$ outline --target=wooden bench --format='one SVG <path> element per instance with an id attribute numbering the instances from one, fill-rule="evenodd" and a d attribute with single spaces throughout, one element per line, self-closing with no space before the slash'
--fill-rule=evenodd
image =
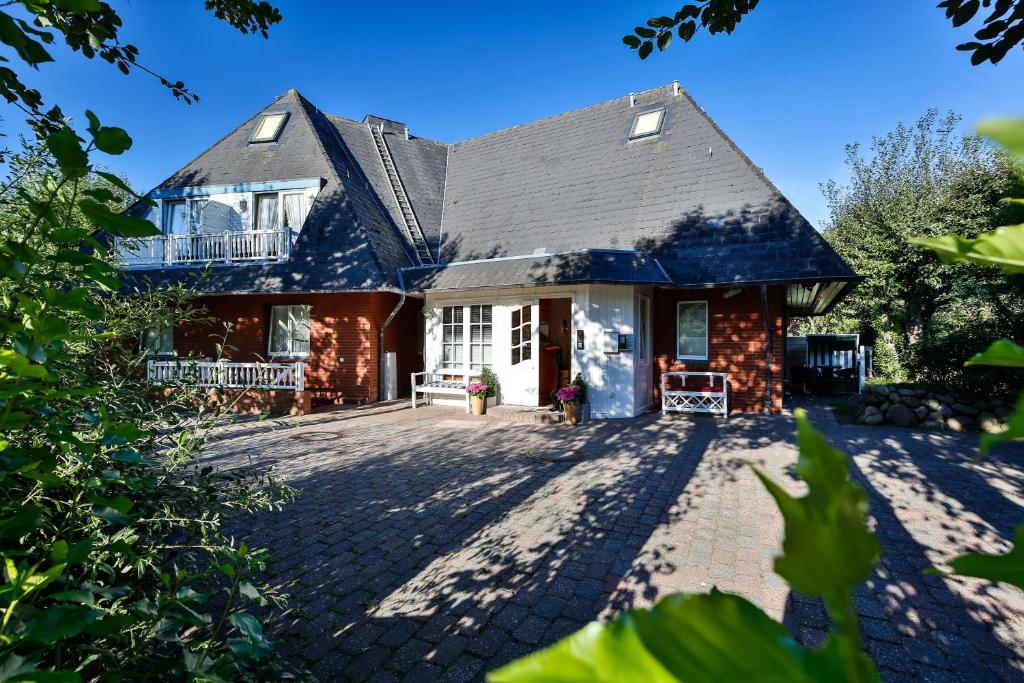
<path id="1" fill-rule="evenodd" d="M 728 419 L 728 373 L 696 372 L 664 372 L 661 377 L 662 413 L 676 412 L 720 414 L 723 418 Z M 673 377 L 680 377 L 680 388 L 672 388 L 668 385 Z M 704 383 L 687 385 L 687 378 L 704 378 Z"/>
<path id="2" fill-rule="evenodd" d="M 453 397 L 453 400 L 443 398 L 438 402 L 444 404 L 455 404 L 456 400 L 464 405 L 466 413 L 470 413 L 470 402 L 467 387 L 470 382 L 470 378 L 466 373 L 452 372 L 419 372 L 411 374 L 411 383 L 412 409 L 416 409 L 418 404 L 418 394 L 422 394 L 427 405 L 435 403 L 435 397 Z M 422 377 L 422 381 L 417 380 Z"/>

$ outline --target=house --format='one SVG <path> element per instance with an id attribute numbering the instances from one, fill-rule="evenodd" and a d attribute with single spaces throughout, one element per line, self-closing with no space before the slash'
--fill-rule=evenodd
<path id="1" fill-rule="evenodd" d="M 860 279 L 681 87 L 673 84 L 452 144 L 420 139 L 403 123 L 371 115 L 358 122 L 325 114 L 292 89 L 285 93 L 149 193 L 158 206 L 138 210 L 162 227 L 164 236 L 122 245 L 125 268 L 135 283 L 158 287 L 185 280 L 197 285 L 211 314 L 232 324 L 231 348 L 206 381 L 237 386 L 231 366 L 259 360 L 276 361 L 270 399 L 300 412 L 320 403 L 376 400 L 385 395 L 383 376 L 397 377 L 397 392 L 408 394 L 411 372 L 425 370 L 461 381 L 489 365 L 500 378 L 502 403 L 544 406 L 557 386 L 579 373 L 589 382 L 592 417 L 628 417 L 647 410 L 659 400 L 661 374 L 668 371 L 727 372 L 732 410 L 781 410 L 787 316 L 824 314 L 853 288 Z M 159 333 L 156 352 L 216 356 L 209 330 L 191 328 Z M 302 363 L 301 388 L 291 366 Z"/>

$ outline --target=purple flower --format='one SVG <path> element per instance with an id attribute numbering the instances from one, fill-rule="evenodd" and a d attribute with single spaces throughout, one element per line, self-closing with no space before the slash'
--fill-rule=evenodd
<path id="1" fill-rule="evenodd" d="M 579 399 L 579 395 L 581 391 L 580 387 L 572 385 L 560 388 L 556 393 L 557 398 L 564 403 L 576 403 Z"/>
<path id="2" fill-rule="evenodd" d="M 487 384 L 479 382 L 472 382 L 467 387 L 467 393 L 471 396 L 486 396 L 490 388 Z"/>

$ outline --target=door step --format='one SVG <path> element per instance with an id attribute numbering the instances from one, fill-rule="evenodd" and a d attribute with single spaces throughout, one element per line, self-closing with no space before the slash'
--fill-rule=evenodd
<path id="1" fill-rule="evenodd" d="M 489 408 L 486 414 L 495 419 L 510 422 L 529 424 L 556 424 L 564 422 L 564 413 L 551 411 L 550 406 L 540 407 L 532 407 L 503 405 Z"/>

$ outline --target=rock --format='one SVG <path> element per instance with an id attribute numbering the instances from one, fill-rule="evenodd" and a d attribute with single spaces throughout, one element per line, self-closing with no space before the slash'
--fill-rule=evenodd
<path id="1" fill-rule="evenodd" d="M 915 396 L 919 398 L 926 398 L 928 395 L 928 391 L 924 389 L 919 389 L 915 390 Z"/>
<path id="2" fill-rule="evenodd" d="M 978 410 L 980 412 L 988 412 L 991 410 L 991 406 L 989 402 L 982 400 L 980 400 L 974 403 L 974 405 Z"/>
<path id="3" fill-rule="evenodd" d="M 989 401 L 993 409 L 996 408 L 1007 405 L 1003 400 L 999 399 L 992 399 Z"/>
<path id="4" fill-rule="evenodd" d="M 896 392 L 890 392 L 888 395 L 888 400 L 893 403 L 899 403 L 901 399 L 900 395 Z"/>
<path id="5" fill-rule="evenodd" d="M 888 401 L 884 401 L 879 407 L 879 411 L 883 413 L 883 414 L 887 412 L 888 408 L 893 404 Z"/>
<path id="6" fill-rule="evenodd" d="M 925 406 L 917 406 L 913 411 L 919 420 L 923 420 L 929 416 L 930 410 Z"/>
<path id="7" fill-rule="evenodd" d="M 917 425 L 917 419 L 912 410 L 904 405 L 895 403 L 888 408 L 885 414 L 886 418 L 892 425 L 906 427 Z"/>
<path id="8" fill-rule="evenodd" d="M 952 406 L 953 414 L 974 417 L 978 415 L 979 411 L 973 406 L 961 403 L 957 403 Z"/>
<path id="9" fill-rule="evenodd" d="M 938 411 L 942 417 L 947 418 L 953 416 L 953 411 L 952 407 L 946 404 L 941 404 Z"/>
<path id="10" fill-rule="evenodd" d="M 932 411 L 941 411 L 943 405 L 936 397 L 931 397 L 922 402 L 922 405 L 926 406 Z"/>
<path id="11" fill-rule="evenodd" d="M 978 423 L 981 431 L 991 434 L 999 434 L 1006 430 L 1007 426 L 994 414 L 989 412 L 982 412 L 978 418 Z"/>
<path id="12" fill-rule="evenodd" d="M 918 407 L 920 405 L 920 401 L 915 397 L 901 397 L 901 403 L 909 407 L 914 408 Z"/>
<path id="13" fill-rule="evenodd" d="M 973 431 L 975 428 L 974 422 L 968 417 L 964 416 L 957 416 L 955 417 L 951 417 L 946 420 L 946 428 L 952 431 L 960 432 Z"/>
<path id="14" fill-rule="evenodd" d="M 889 386 L 882 384 L 875 385 L 868 385 L 870 391 L 880 394 L 884 395 L 889 393 Z"/>
<path id="15" fill-rule="evenodd" d="M 871 392 L 867 392 L 862 395 L 860 399 L 861 403 L 875 406 L 879 405 L 884 401 L 884 397 L 878 394 Z"/>
<path id="16" fill-rule="evenodd" d="M 916 396 L 916 390 L 909 388 L 901 388 L 897 390 L 898 395 L 904 397 L 912 397 Z"/>
<path id="17" fill-rule="evenodd" d="M 952 406 L 953 404 L 957 403 L 956 397 L 950 394 L 945 394 L 939 397 L 941 401 L 945 404 Z"/>
<path id="18" fill-rule="evenodd" d="M 996 406 L 994 410 L 995 414 L 1000 418 L 1005 419 L 1009 417 L 1013 412 L 1013 408 L 1005 405 Z"/>
<path id="19" fill-rule="evenodd" d="M 937 413 L 931 413 L 920 425 L 921 429 L 940 431 L 945 429 L 945 423 L 941 416 Z"/>
<path id="20" fill-rule="evenodd" d="M 869 425 L 873 426 L 882 424 L 885 418 L 881 412 L 873 406 L 868 406 L 860 416 L 857 421 L 861 424 Z"/>

